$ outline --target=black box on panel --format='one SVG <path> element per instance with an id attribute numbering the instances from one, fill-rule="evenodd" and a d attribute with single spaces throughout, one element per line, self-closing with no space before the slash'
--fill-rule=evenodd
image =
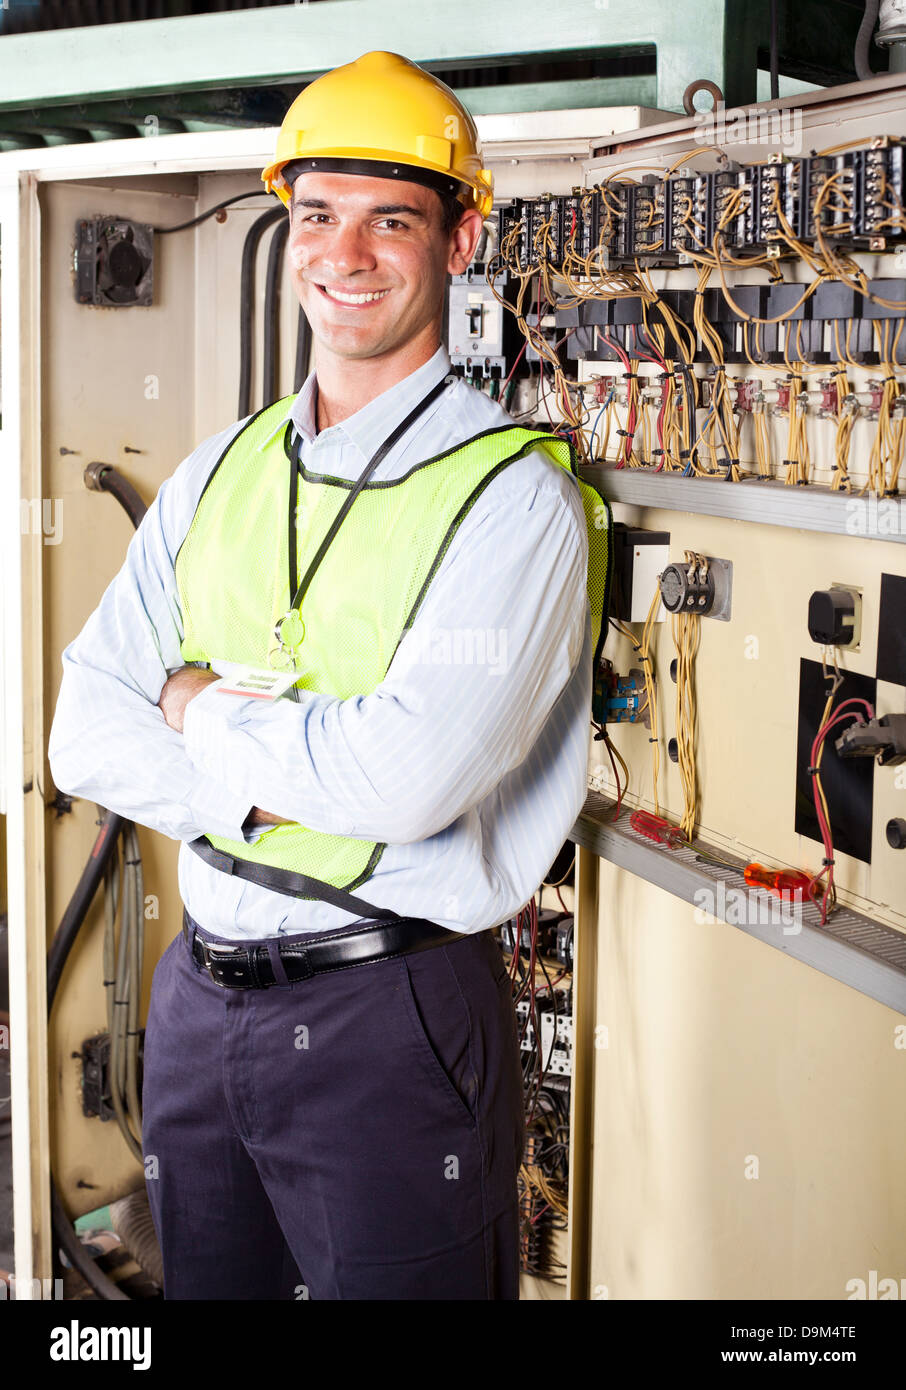
<path id="1" fill-rule="evenodd" d="M 734 285 L 730 291 L 731 296 L 738 309 L 738 313 L 730 304 L 726 305 L 727 313 L 723 316 L 738 321 L 743 321 L 744 314 L 753 319 L 767 319 L 768 286 L 762 285 Z"/>
<path id="2" fill-rule="evenodd" d="M 633 621 L 631 609 L 634 584 L 633 573 L 636 547 L 652 545 L 669 546 L 670 533 L 630 527 L 617 521 L 613 528 L 614 555 L 610 610 L 612 616 L 626 622 Z"/>
<path id="3" fill-rule="evenodd" d="M 808 298 L 800 303 L 807 287 L 799 284 L 783 283 L 769 286 L 768 305 L 769 310 L 767 317 L 774 318 L 782 315 L 786 319 L 796 320 L 810 317 L 810 302 Z"/>
<path id="4" fill-rule="evenodd" d="M 878 643 L 876 671 L 877 679 L 906 686 L 906 576 L 883 573 L 881 579 Z"/>
<path id="5" fill-rule="evenodd" d="M 854 289 L 839 282 L 829 282 L 819 286 L 811 297 L 811 315 L 813 319 L 827 320 L 832 319 L 853 319 L 861 316 L 864 297 Z"/>
<path id="6" fill-rule="evenodd" d="M 643 323 L 642 306 L 642 300 L 639 296 L 613 300 L 613 321 L 614 325 L 638 324 Z"/>
<path id="7" fill-rule="evenodd" d="M 868 281 L 869 293 L 879 298 L 893 302 L 902 301 L 901 306 L 892 308 L 874 302 L 866 297 L 863 301 L 863 316 L 870 319 L 901 318 L 906 316 L 906 281 L 886 279 Z"/>

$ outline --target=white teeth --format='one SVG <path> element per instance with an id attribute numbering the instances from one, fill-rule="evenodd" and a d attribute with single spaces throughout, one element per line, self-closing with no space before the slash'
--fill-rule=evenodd
<path id="1" fill-rule="evenodd" d="M 342 292 L 323 286 L 323 288 L 330 298 L 334 298 L 345 303 L 357 304 L 364 303 L 383 298 L 390 290 L 384 290 L 376 292 L 370 292 L 359 294 L 351 294 Z"/>

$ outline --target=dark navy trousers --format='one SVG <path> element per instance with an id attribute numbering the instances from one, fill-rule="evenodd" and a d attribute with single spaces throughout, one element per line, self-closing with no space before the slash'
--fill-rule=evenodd
<path id="1" fill-rule="evenodd" d="M 194 961 L 180 933 L 155 968 L 144 1048 L 143 1125 L 146 1183 L 163 1258 L 166 1299 L 299 1299 L 518 1299 L 518 1216 L 516 1182 L 524 1138 L 521 1070 L 514 1012 L 504 960 L 489 931 L 444 945 L 265 989 L 233 990 L 218 987 Z"/>

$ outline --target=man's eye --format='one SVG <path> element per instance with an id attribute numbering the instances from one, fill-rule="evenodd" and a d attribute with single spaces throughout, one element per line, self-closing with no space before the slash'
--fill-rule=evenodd
<path id="1" fill-rule="evenodd" d="M 406 228 L 407 224 L 397 219 L 391 218 L 384 218 L 382 225 L 394 228 Z"/>

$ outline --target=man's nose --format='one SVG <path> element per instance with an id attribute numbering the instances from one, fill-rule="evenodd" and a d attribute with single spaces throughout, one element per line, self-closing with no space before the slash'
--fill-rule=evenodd
<path id="1" fill-rule="evenodd" d="M 339 224 L 329 231 L 324 241 L 320 245 L 320 254 L 316 253 L 315 260 L 336 279 L 359 271 L 373 269 L 376 263 L 376 258 L 368 243 L 368 239 L 362 228 L 355 224 Z"/>

